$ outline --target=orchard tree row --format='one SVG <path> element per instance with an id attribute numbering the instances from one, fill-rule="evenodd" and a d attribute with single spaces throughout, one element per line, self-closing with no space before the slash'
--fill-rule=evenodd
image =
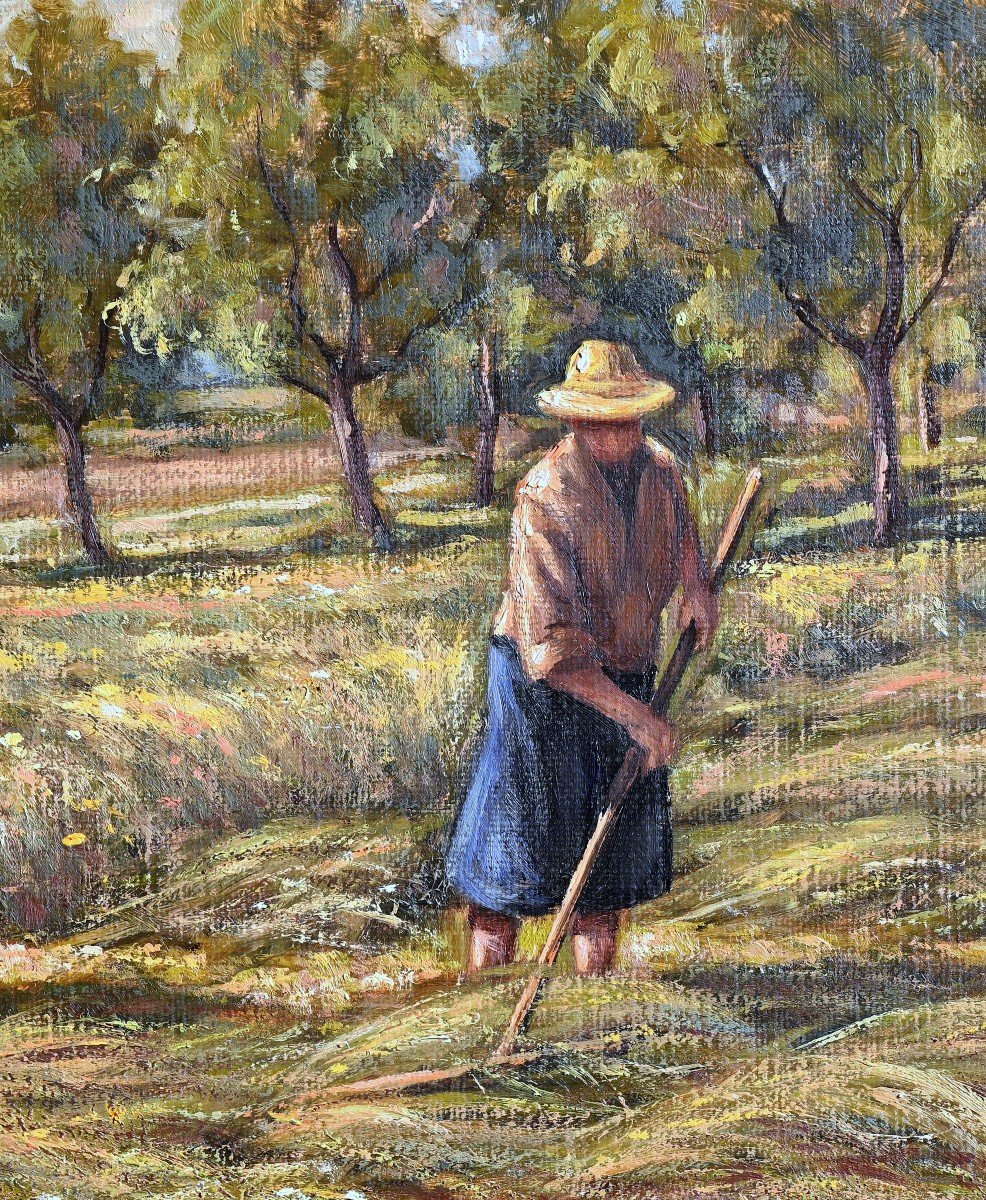
<path id="1" fill-rule="evenodd" d="M 441 373 L 445 339 L 467 339 L 473 348 L 477 503 L 491 502 L 496 425 L 506 397 L 536 378 L 557 348 L 589 332 L 632 339 L 667 364 L 680 393 L 692 400 L 707 454 L 719 449 L 722 398 L 734 371 L 833 352 L 850 368 L 869 415 L 875 540 L 890 543 L 907 527 L 896 369 L 902 354 L 940 336 L 942 313 L 958 308 L 975 325 L 981 304 L 971 270 L 986 191 L 985 9 L 979 0 L 897 7 L 858 0 L 772 0 L 747 6 L 718 0 L 548 0 L 474 4 L 434 0 L 188 0 L 181 14 L 182 49 L 174 67 L 124 48 L 99 7 L 66 0 L 36 0 L 5 27 L 0 78 L 0 380 L 7 396 L 36 407 L 58 436 L 73 519 L 92 563 L 109 561 L 86 478 L 85 426 L 101 410 L 108 373 L 123 355 L 173 356 L 205 344 L 242 378 L 274 379 L 324 402 L 333 427 L 357 525 L 383 551 L 394 541 L 374 491 L 360 399 L 427 360 Z M 941 436 L 936 394 L 948 362 L 933 362 L 921 390 L 922 435 L 928 445 Z"/>

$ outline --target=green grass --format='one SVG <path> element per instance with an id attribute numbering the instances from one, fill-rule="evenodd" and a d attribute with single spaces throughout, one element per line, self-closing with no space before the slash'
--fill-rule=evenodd
<path id="1" fill-rule="evenodd" d="M 9 569 L 0 589 L 0 767 L 7 940 L 0 952 L 0 1196 L 4 1200 L 188 1197 L 245 1200 L 427 1197 L 908 1198 L 981 1194 L 986 1150 L 986 756 L 986 542 L 925 529 L 977 505 L 982 449 L 962 441 L 908 467 L 938 475 L 924 487 L 919 535 L 897 552 L 867 548 L 857 527 L 866 510 L 836 448 L 788 447 L 769 468 L 779 510 L 732 584 L 716 650 L 677 708 L 687 747 L 675 774 L 677 880 L 669 897 L 635 911 L 614 979 L 578 982 L 564 953 L 526 1037 L 551 1053 L 516 1072 L 477 1070 L 452 1090 L 340 1100 L 333 1085 L 388 1072 L 482 1061 L 510 1012 L 523 968 L 458 982 L 463 923 L 440 886 L 441 839 L 479 731 L 484 639 L 502 572 L 506 509 L 483 515 L 468 507 L 468 464 L 444 459 L 391 469 L 380 480 L 403 544 L 392 559 L 368 555 L 350 534 L 339 489 L 112 514 L 111 533 L 141 567 L 100 580 L 42 566 L 48 544 L 21 542 L 42 564 Z M 707 533 L 720 523 L 744 471 L 724 462 L 698 485 Z M 545 923 L 529 923 L 521 947 L 533 957 Z M 572 1048 L 603 1037 L 610 1050 Z M 12 522 L 0 539 L 25 536 Z"/>

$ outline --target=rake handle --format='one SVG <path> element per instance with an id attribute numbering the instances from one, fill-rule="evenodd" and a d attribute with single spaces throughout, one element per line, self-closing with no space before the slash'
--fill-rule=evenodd
<path id="1" fill-rule="evenodd" d="M 606 803 L 556 914 L 534 969 L 526 983 L 494 1056 L 501 1057 L 510 1055 L 536 1001 L 548 968 L 554 963 L 573 922 L 576 907 L 592 870 L 628 795 L 641 773 L 643 754 L 639 747 L 632 746 L 607 792 Z M 710 588 L 721 591 L 728 567 L 741 541 L 749 517 L 762 484 L 762 472 L 756 467 L 748 475 L 743 489 L 723 529 L 709 573 Z M 698 633 L 693 621 L 680 634 L 673 653 L 650 700 L 651 709 L 658 715 L 665 715 L 695 651 Z"/>

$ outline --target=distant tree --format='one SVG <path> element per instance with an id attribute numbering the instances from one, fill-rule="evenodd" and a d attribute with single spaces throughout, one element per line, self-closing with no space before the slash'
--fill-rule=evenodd
<path id="1" fill-rule="evenodd" d="M 549 221 L 529 203 L 544 176 L 559 138 L 566 139 L 596 108 L 570 87 L 579 66 L 578 54 L 552 43 L 551 32 L 564 4 L 518 3 L 461 6 L 446 35 L 446 54 L 460 59 L 470 84 L 470 121 L 461 145 L 470 162 L 469 185 L 482 215 L 466 278 L 470 335 L 474 339 L 473 412 L 476 423 L 474 502 L 481 507 L 493 502 L 494 466 L 500 415 L 530 368 L 548 349 L 548 343 L 578 322 L 573 293 L 550 250 L 553 239 Z M 471 51 L 475 43 L 484 46 L 481 55 Z"/>
<path id="2" fill-rule="evenodd" d="M 741 241 L 742 220 L 723 203 L 723 190 L 710 172 L 708 115 L 702 111 L 702 49 L 696 25 L 678 13 L 647 4 L 619 0 L 604 7 L 571 5 L 556 20 L 549 42 L 556 53 L 579 57 L 570 71 L 569 93 L 593 104 L 595 115 L 580 120 L 571 137 L 557 142 L 539 189 L 538 205 L 549 214 L 562 239 L 561 254 L 568 271 L 593 295 L 616 297 L 626 316 L 661 352 L 665 367 L 694 414 L 699 443 L 710 458 L 715 456 L 725 433 L 720 401 L 751 339 L 730 307 L 732 284 L 744 279 L 748 298 L 757 256 L 755 248 Z"/>
<path id="3" fill-rule="evenodd" d="M 958 366 L 955 362 L 943 363 L 925 362 L 919 384 L 919 404 L 918 413 L 919 435 L 923 450 L 927 453 L 935 449 L 941 444 L 943 429 L 940 395 L 941 390 L 951 382 L 957 372 Z"/>
<path id="4" fill-rule="evenodd" d="M 330 413 L 357 524 L 384 550 L 393 539 L 374 493 L 358 393 L 403 366 L 416 338 L 456 316 L 462 301 L 462 261 L 475 234 L 477 216 L 454 154 L 464 121 L 461 74 L 442 52 L 442 28 L 431 28 L 404 6 L 368 4 L 359 11 L 343 5 L 245 0 L 193 0 L 184 10 L 185 47 L 168 106 L 183 134 L 180 153 L 170 160 L 169 205 L 184 266 L 219 303 L 186 315 L 185 326 L 220 325 L 240 345 L 235 351 L 261 370 L 324 401 Z M 191 295 L 198 289 L 186 279 L 182 289 Z M 176 270 L 173 261 L 156 269 Z"/>
<path id="5" fill-rule="evenodd" d="M 478 507 L 485 507 L 493 503 L 495 488 L 495 455 L 500 416 L 503 410 L 503 389 L 500 362 L 499 338 L 497 331 L 486 326 L 479 331 L 477 338 L 477 359 L 475 367 L 475 392 L 479 436 L 476 447 L 474 501 Z"/>
<path id="6" fill-rule="evenodd" d="M 918 333 L 915 349 L 918 401 L 917 407 L 919 439 L 924 452 L 931 452 L 941 444 L 944 428 L 942 394 L 953 382 L 964 367 L 975 364 L 975 339 L 969 323 L 958 304 L 944 304 L 936 311 L 929 314 Z"/>
<path id="7" fill-rule="evenodd" d="M 500 418 L 507 412 L 528 411 L 537 390 L 562 370 L 569 353 L 596 315 L 597 310 L 557 280 L 550 289 L 502 265 L 493 275 L 478 312 L 474 380 L 474 408 L 478 430 L 475 458 L 474 502 L 483 507 L 494 500 L 494 467 Z"/>
<path id="8" fill-rule="evenodd" d="M 0 251 L 0 371 L 22 402 L 33 405 L 56 433 L 64 464 L 68 509 L 90 563 L 103 566 L 111 557 L 98 525 L 86 471 L 85 425 L 100 408 L 108 366 L 122 343 L 118 311 L 129 265 L 145 246 L 147 235 L 141 198 L 159 150 L 157 73 L 152 59 L 129 52 L 109 35 L 105 14 L 93 5 L 80 6 L 69 0 L 33 0 L 29 8 L 12 20 L 3 37 L 0 85 L 0 207 L 5 215 Z"/>

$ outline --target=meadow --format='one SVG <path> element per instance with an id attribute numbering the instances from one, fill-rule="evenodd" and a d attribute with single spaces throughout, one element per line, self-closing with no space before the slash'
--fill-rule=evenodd
<path id="1" fill-rule="evenodd" d="M 223 402 L 157 439 L 121 425 L 105 432 L 94 469 L 109 534 L 127 560 L 107 576 L 84 571 L 54 511 L 20 511 L 16 488 L 37 499 L 46 468 L 5 467 L 0 544 L 0 755 L 4 936 L 0 952 L 0 1198 L 8 1200 L 107 1200 L 125 1197 L 255 1200 L 556 1197 L 907 1198 L 981 1195 L 986 1165 L 986 668 L 986 542 L 982 541 L 986 434 L 971 396 L 953 396 L 944 445 L 930 455 L 904 441 L 915 518 L 910 538 L 894 551 L 867 544 L 864 453 L 855 430 L 791 429 L 763 454 L 772 503 L 728 590 L 723 628 L 675 711 L 686 746 L 675 773 L 676 883 L 669 896 L 634 913 L 615 978 L 578 982 L 564 954 L 524 1041 L 551 1051 L 518 1071 L 477 1070 L 453 1089 L 348 1097 L 337 1085 L 398 1070 L 482 1060 L 509 1014 L 522 969 L 461 981 L 462 918 L 442 885 L 442 841 L 481 729 L 485 639 L 501 581 L 511 488 L 549 431 L 533 427 L 498 472 L 499 504 L 488 512 L 469 506 L 470 460 L 454 450 L 378 438 L 376 479 L 399 532 L 396 555 L 371 555 L 354 535 L 324 434 L 301 408 L 276 432 L 264 396 Z M 711 542 L 748 465 L 725 457 L 692 470 L 693 493 Z M 113 490 L 133 462 L 161 463 L 160 489 Z M 299 455 L 265 474 L 251 454 Z M 532 922 L 522 945 L 533 956 L 544 927 Z"/>

